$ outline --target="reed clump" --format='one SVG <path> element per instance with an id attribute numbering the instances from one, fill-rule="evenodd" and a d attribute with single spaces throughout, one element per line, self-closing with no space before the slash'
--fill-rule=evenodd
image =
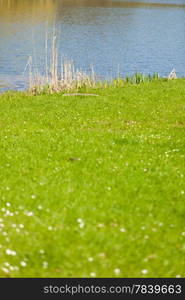
<path id="1" fill-rule="evenodd" d="M 92 66 L 89 71 L 85 72 L 76 68 L 73 60 L 63 59 L 58 55 L 58 51 L 56 38 L 55 34 L 52 39 L 51 53 L 48 59 L 48 50 L 47 48 L 48 42 L 46 42 L 46 50 L 45 67 L 45 71 L 41 73 L 38 68 L 33 62 L 33 58 L 30 56 L 25 70 L 29 69 L 28 70 L 29 75 L 28 78 L 28 92 L 32 94 L 51 93 L 56 93 L 64 91 L 74 90 L 78 90 L 83 87 L 94 87 L 97 81 L 97 77 Z"/>
<path id="2" fill-rule="evenodd" d="M 39 74 L 40 73 L 34 72 L 30 72 L 29 78 L 28 89 L 29 92 L 35 94 L 46 93 L 44 92 L 51 93 L 57 93 L 63 91 L 78 90 L 83 87 L 94 87 L 96 83 L 96 79 L 95 74 L 93 70 L 88 74 L 83 71 L 76 69 L 75 69 L 73 61 L 69 60 L 65 60 L 62 65 L 61 68 L 62 71 L 59 73 L 57 70 L 57 68 L 52 70 L 47 76 Z"/>

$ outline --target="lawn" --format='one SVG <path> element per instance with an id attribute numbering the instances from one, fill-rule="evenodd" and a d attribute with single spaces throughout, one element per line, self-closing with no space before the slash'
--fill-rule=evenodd
<path id="1" fill-rule="evenodd" d="M 100 96 L 65 96 L 61 94 L 30 96 L 23 93 L 5 93 L 0 96 L 0 219 L 0 277 L 181 277 L 185 277 L 185 230 L 184 226 L 185 174 L 185 80 L 180 79 L 168 81 L 161 80 L 135 85 L 115 86 L 111 85 L 104 88 L 88 89 L 87 93 L 95 93 Z"/>

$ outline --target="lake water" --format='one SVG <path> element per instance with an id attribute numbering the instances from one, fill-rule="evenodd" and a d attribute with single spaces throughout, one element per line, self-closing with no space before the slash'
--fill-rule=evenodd
<path id="1" fill-rule="evenodd" d="M 0 90 L 11 89 L 25 89 L 27 72 L 23 72 L 31 55 L 36 66 L 42 71 L 45 66 L 45 52 L 46 34 L 48 38 L 48 47 L 50 48 L 50 37 L 55 29 L 57 33 L 59 55 L 73 59 L 77 67 L 86 70 L 93 64 L 96 73 L 104 78 L 117 76 L 118 72 L 123 76 L 138 71 L 146 74 L 156 72 L 165 77 L 175 67 L 178 76 L 185 76 L 185 0 L 138 0 L 134 1 L 116 0 L 0 0 Z"/>

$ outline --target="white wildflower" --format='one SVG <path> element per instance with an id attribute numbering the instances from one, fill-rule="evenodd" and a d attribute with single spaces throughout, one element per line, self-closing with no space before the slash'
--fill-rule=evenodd
<path id="1" fill-rule="evenodd" d="M 1 269 L 3 272 L 8 274 L 9 272 L 10 271 L 6 268 L 2 267 Z"/>
<path id="2" fill-rule="evenodd" d="M 84 223 L 80 223 L 79 226 L 81 228 L 85 227 L 84 226 Z"/>
<path id="3" fill-rule="evenodd" d="M 78 223 L 82 223 L 84 221 L 80 218 L 78 218 L 77 221 Z"/>
<path id="4" fill-rule="evenodd" d="M 146 274 L 148 273 L 148 270 L 146 269 L 144 269 L 140 272 L 145 275 Z"/>
<path id="5" fill-rule="evenodd" d="M 25 215 L 29 216 L 29 217 L 34 215 L 34 213 L 32 212 L 25 212 Z"/>
<path id="6" fill-rule="evenodd" d="M 88 257 L 88 261 L 91 262 L 94 260 L 93 257 Z"/>
<path id="7" fill-rule="evenodd" d="M 96 226 L 99 228 L 103 228 L 104 226 L 104 224 L 100 223 Z"/>
<path id="8" fill-rule="evenodd" d="M 119 275 L 121 271 L 119 270 L 121 269 L 116 268 L 115 270 L 114 268 L 114 273 L 117 275 Z"/>
<path id="9" fill-rule="evenodd" d="M 16 251 L 10 250 L 11 249 L 6 249 L 5 253 L 8 255 L 16 256 L 14 255 L 16 255 Z"/>
<path id="10" fill-rule="evenodd" d="M 45 267 L 45 269 L 48 268 L 48 262 L 44 261 L 42 265 L 44 269 Z"/>
<path id="11" fill-rule="evenodd" d="M 27 265 L 25 261 L 21 261 L 20 264 L 22 267 L 26 267 L 26 265 Z"/>

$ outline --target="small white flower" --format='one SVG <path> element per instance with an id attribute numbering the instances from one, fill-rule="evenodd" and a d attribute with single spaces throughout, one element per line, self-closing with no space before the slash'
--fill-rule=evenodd
<path id="1" fill-rule="evenodd" d="M 5 216 L 6 216 L 10 215 L 10 211 L 8 210 L 5 211 Z"/>
<path id="2" fill-rule="evenodd" d="M 38 210 L 42 210 L 42 206 L 40 205 L 36 208 L 38 208 Z"/>
<path id="3" fill-rule="evenodd" d="M 8 255 L 16 256 L 14 255 L 16 255 L 16 251 L 10 250 L 11 249 L 6 249 L 5 253 Z"/>
<path id="4" fill-rule="evenodd" d="M 119 275 L 121 271 L 119 270 L 121 269 L 116 268 L 115 270 L 114 268 L 114 273 L 117 275 Z"/>
<path id="5" fill-rule="evenodd" d="M 5 262 L 4 264 L 7 268 L 8 266 L 9 268 L 10 264 L 9 262 Z"/>
<path id="6" fill-rule="evenodd" d="M 7 204 L 6 202 L 6 206 L 9 207 L 12 205 L 8 202 Z"/>
<path id="7" fill-rule="evenodd" d="M 148 270 L 146 269 L 144 269 L 140 272 L 143 274 L 147 274 L 148 272 Z"/>
<path id="8" fill-rule="evenodd" d="M 95 272 L 91 272 L 90 275 L 92 277 L 96 277 L 96 273 Z"/>
<path id="9" fill-rule="evenodd" d="M 36 195 L 32 194 L 34 195 L 31 195 L 31 198 L 34 199 L 36 198 Z"/>
<path id="10" fill-rule="evenodd" d="M 104 259 L 106 256 L 106 254 L 102 252 L 103 253 L 99 253 L 98 256 L 102 259 Z"/>
<path id="11" fill-rule="evenodd" d="M 124 228 L 120 228 L 120 232 L 126 232 L 126 229 Z"/>
<path id="12" fill-rule="evenodd" d="M 178 278 L 181 278 L 181 275 L 177 275 L 174 277 Z"/>
<path id="13" fill-rule="evenodd" d="M 45 267 L 45 269 L 48 268 L 48 262 L 44 261 L 42 265 L 44 269 Z"/>
<path id="14" fill-rule="evenodd" d="M 182 196 L 185 192 L 183 189 L 181 192 Z"/>
<path id="15" fill-rule="evenodd" d="M 53 228 L 54 227 L 50 226 L 49 225 L 48 230 L 52 231 L 50 230 L 53 230 Z"/>
<path id="16" fill-rule="evenodd" d="M 9 272 L 9 270 L 8 269 L 3 267 L 3 268 L 0 269 L 3 271 L 3 272 L 8 274 Z"/>
<path id="17" fill-rule="evenodd" d="M 26 212 L 25 215 L 29 216 L 29 217 L 34 215 L 34 213 L 32 212 Z"/>
<path id="18" fill-rule="evenodd" d="M 24 228 L 24 225 L 23 224 L 19 224 L 20 229 L 21 228 Z"/>
<path id="19" fill-rule="evenodd" d="M 82 223 L 84 221 L 80 218 L 78 218 L 77 221 L 78 223 Z"/>
<path id="20" fill-rule="evenodd" d="M 184 236 L 185 236 L 185 232 L 182 232 L 181 235 Z"/>
<path id="21" fill-rule="evenodd" d="M 84 226 L 84 223 L 80 223 L 79 226 L 81 228 L 85 227 Z"/>
<path id="22" fill-rule="evenodd" d="M 44 254 L 46 252 L 42 249 L 40 250 L 39 251 L 40 254 Z"/>
<path id="23" fill-rule="evenodd" d="M 93 257 L 89 257 L 88 260 L 90 262 L 92 262 L 94 260 Z"/>
<path id="24" fill-rule="evenodd" d="M 25 261 L 21 261 L 20 264 L 22 267 L 26 267 L 26 265 L 27 265 Z"/>
<path id="25" fill-rule="evenodd" d="M 104 226 L 105 225 L 100 223 L 96 226 L 99 228 L 103 228 Z"/>
<path id="26" fill-rule="evenodd" d="M 16 228 L 17 225 L 15 224 L 10 225 L 14 228 Z"/>

